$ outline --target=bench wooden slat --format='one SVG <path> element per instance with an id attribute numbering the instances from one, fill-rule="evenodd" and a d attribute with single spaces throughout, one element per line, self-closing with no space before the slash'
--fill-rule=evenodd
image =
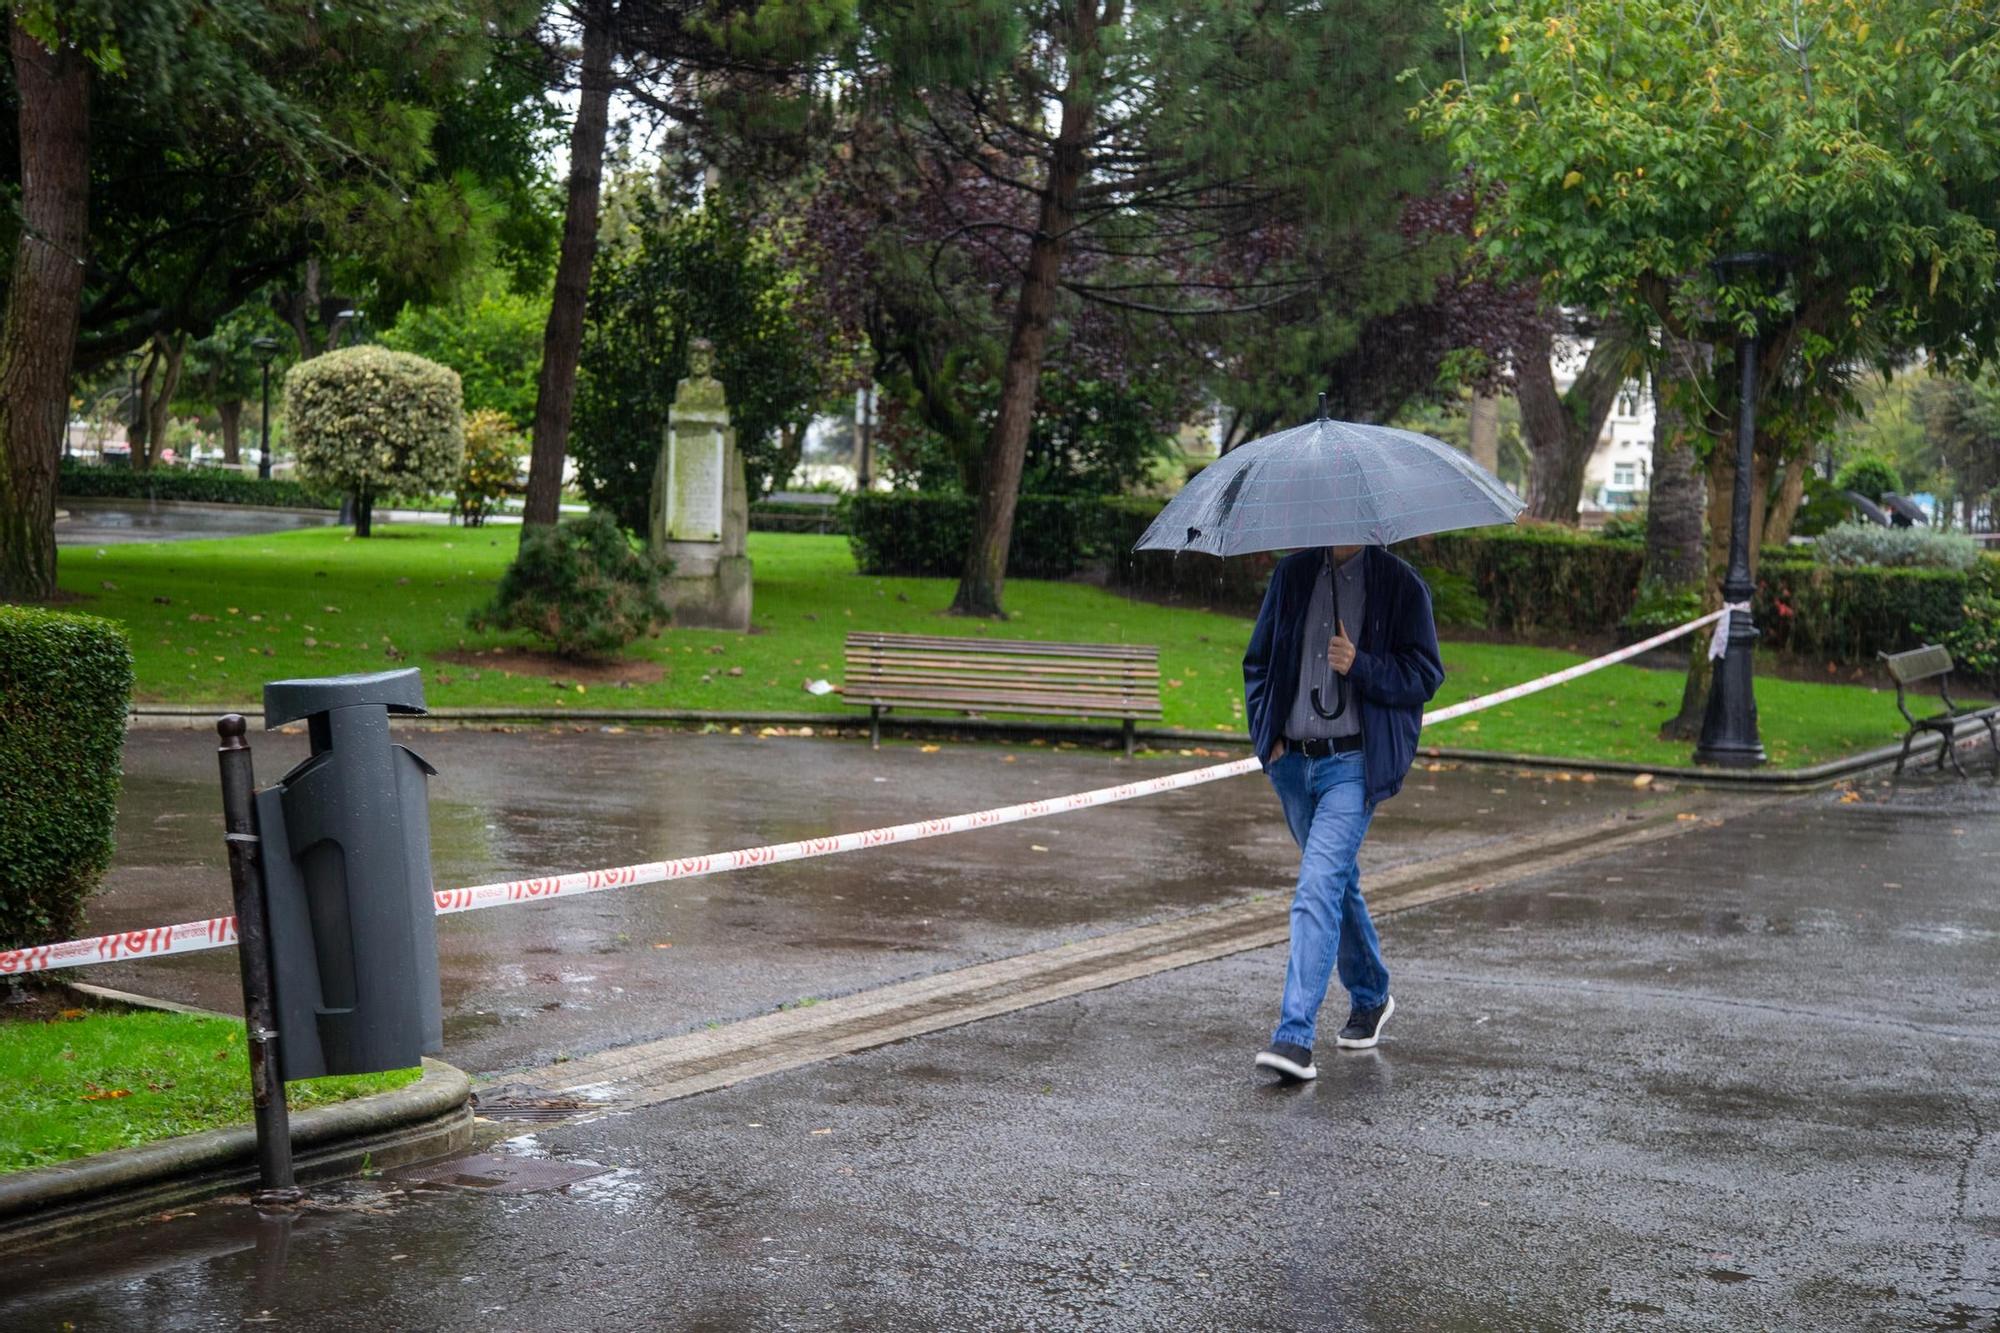
<path id="1" fill-rule="evenodd" d="M 1954 664 L 1949 651 L 1941 645 L 1928 645 L 1899 653 L 1880 654 L 1891 675 L 1899 682 L 1908 683 L 1929 679 L 1948 674 L 1953 670 Z"/>
<path id="2" fill-rule="evenodd" d="M 849 651 L 858 646 L 875 646 L 887 648 L 940 649 L 967 655 L 989 654 L 1062 657 L 1081 656 L 1101 659 L 1116 658 L 1157 659 L 1156 645 L 1088 644 L 1016 639 L 963 639 L 940 636 L 901 635 L 853 632 L 846 638 Z"/>
<path id="3" fill-rule="evenodd" d="M 843 696 L 851 701 L 859 701 L 875 696 L 892 693 L 907 696 L 932 696 L 957 700 L 961 698 L 1065 700 L 1084 702 L 1132 702 L 1144 706 L 1156 706 L 1158 693 L 1122 690 L 1047 690 L 1026 686 L 1010 689 L 997 689 L 979 682 L 883 680 L 879 681 L 850 680 L 843 683 Z"/>
<path id="4" fill-rule="evenodd" d="M 1096 665 L 1073 659 L 1062 665 L 1047 665 L 1008 661 L 986 662 L 956 662 L 941 657 L 919 656 L 860 656 L 849 658 L 849 669 L 877 670 L 900 669 L 942 671 L 972 679 L 999 677 L 1041 679 L 1100 678 L 1139 681 L 1158 681 L 1158 667 L 1150 664 Z"/>
<path id="5" fill-rule="evenodd" d="M 855 631 L 847 635 L 843 698 L 850 704 L 871 709 L 871 734 L 879 740 L 879 712 L 892 708 L 932 709 L 972 714 L 999 713 L 1083 717 L 1116 717 L 1125 720 L 1129 753 L 1133 721 L 1160 719 L 1158 651 L 1155 645 L 1073 643 L 1009 639 L 977 639 Z"/>

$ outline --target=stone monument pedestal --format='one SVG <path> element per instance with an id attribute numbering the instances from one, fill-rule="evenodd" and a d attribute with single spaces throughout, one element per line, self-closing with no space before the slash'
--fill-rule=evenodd
<path id="1" fill-rule="evenodd" d="M 747 554 L 748 500 L 743 464 L 729 420 L 723 387 L 708 374 L 706 350 L 697 347 L 689 375 L 677 392 L 656 464 L 650 507 L 650 546 L 672 560 L 672 572 L 660 586 L 677 626 L 749 631 L 752 611 L 752 566 Z"/>

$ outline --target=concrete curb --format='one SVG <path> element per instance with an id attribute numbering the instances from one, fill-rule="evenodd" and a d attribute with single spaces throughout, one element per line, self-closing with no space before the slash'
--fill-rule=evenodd
<path id="1" fill-rule="evenodd" d="M 254 1186 L 257 1180 L 255 1130 L 243 1124 L 97 1154 L 58 1164 L 0 1175 L 0 1241 L 10 1245 L 41 1243 Z M 291 1118 L 295 1171 L 302 1185 L 388 1168 L 461 1151 L 472 1142 L 471 1080 L 462 1070 L 438 1060 L 424 1059 L 422 1078 L 403 1088 L 295 1113 Z M 198 1013 L 208 1012 L 90 986 L 85 993 L 130 1004 Z"/>
<path id="2" fill-rule="evenodd" d="M 1899 743 L 1800 769 L 1735 770 L 1591 760 L 1485 751 L 1445 746 L 1420 746 L 1421 757 L 1492 767 L 1523 767 L 1622 777 L 1647 775 L 1721 790 L 1804 791 L 1893 766 L 1901 749 Z M 866 729 L 866 719 L 844 713 L 736 713 L 700 710 L 481 708 L 441 707 L 419 718 L 392 718 L 395 726 L 533 724 L 652 725 L 809 726 L 829 732 Z M 1069 723 L 1040 724 L 999 719 L 906 717 L 883 720 L 884 733 L 905 736 L 969 734 L 997 740 L 1070 739 L 1116 746 L 1123 743 L 1117 727 Z M 211 729 L 216 718 L 237 711 L 253 722 L 262 719 L 261 705 L 211 706 L 136 704 L 129 710 L 128 725 L 134 729 Z M 1248 734 L 1194 731 L 1178 728 L 1137 729 L 1137 740 L 1174 748 L 1201 745 L 1248 746 Z M 1910 764 L 1915 767 L 1936 757 L 1940 742 L 1928 733 L 1911 749 Z M 1987 733 L 1977 724 L 1964 724 L 1954 739 L 1961 749 L 1984 740 Z"/>

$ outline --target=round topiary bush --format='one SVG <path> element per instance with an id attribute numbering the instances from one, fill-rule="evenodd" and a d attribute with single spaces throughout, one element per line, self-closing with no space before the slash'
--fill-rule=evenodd
<path id="1" fill-rule="evenodd" d="M 457 509 L 465 526 L 481 526 L 490 513 L 497 510 L 499 500 L 515 488 L 518 459 L 528 451 L 528 443 L 507 415 L 491 409 L 481 409 L 466 416 L 464 424 L 464 455 L 456 485 Z"/>
<path id="2" fill-rule="evenodd" d="M 1837 490 L 1857 493 L 1878 504 L 1884 494 L 1902 491 L 1902 481 L 1893 463 L 1879 454 L 1865 453 L 1849 459 L 1839 470 L 1834 481 Z"/>
<path id="3" fill-rule="evenodd" d="M 639 551 L 609 512 L 601 510 L 554 526 L 540 525 L 524 529 L 518 555 L 501 578 L 492 604 L 468 617 L 472 628 L 524 629 L 547 643 L 559 655 L 577 660 L 605 656 L 663 625 L 671 615 L 658 586 L 672 566 L 663 557 Z"/>
<path id="4" fill-rule="evenodd" d="M 284 397 L 287 431 L 306 477 L 342 489 L 355 497 L 356 535 L 369 536 L 374 497 L 391 492 L 416 493 L 450 490 L 457 480 L 465 444 L 460 376 L 452 369 L 412 354 L 366 345 L 333 351 L 295 365 L 286 375 Z"/>

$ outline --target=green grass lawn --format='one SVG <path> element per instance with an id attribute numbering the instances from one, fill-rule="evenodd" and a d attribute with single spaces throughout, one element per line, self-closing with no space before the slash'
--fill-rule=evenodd
<path id="1" fill-rule="evenodd" d="M 250 1121 L 252 1111 L 243 1024 L 235 1020 L 176 1013 L 69 1010 L 63 1019 L 0 1022 L 0 1173 L 51 1164 L 94 1153 Z M 380 1074 L 305 1080 L 287 1084 L 292 1109 L 333 1103 L 405 1085 L 421 1077 L 419 1068 Z"/>
<path id="2" fill-rule="evenodd" d="M 574 708 L 677 708 L 859 715 L 834 696 L 815 697 L 801 688 L 808 678 L 841 679 L 843 636 L 855 629 L 1157 644 L 1166 723 L 1219 735 L 1242 732 L 1239 658 L 1249 623 L 1239 617 L 1152 605 L 1080 584 L 1012 580 L 1006 593 L 1012 620 L 992 624 L 945 617 L 949 581 L 858 576 L 843 537 L 752 533 L 756 589 L 755 634 L 673 629 L 628 651 L 634 662 L 658 664 L 657 680 L 623 685 L 581 672 L 553 677 L 511 667 L 506 656 L 442 662 L 437 656 L 529 647 L 524 635 L 477 634 L 464 626 L 466 612 L 486 600 L 517 539 L 517 528 L 467 529 L 386 525 L 365 541 L 331 528 L 235 539 L 64 549 L 61 586 L 82 599 L 73 606 L 123 622 L 132 635 L 140 700 L 217 705 L 256 702 L 266 679 L 422 666 L 432 705 Z M 1688 762 L 1687 747 L 1654 740 L 1657 723 L 1678 704 L 1680 674 L 1616 666 L 1541 695 L 1425 733 L 1428 743 L 1670 765 Z M 1758 687 L 1765 742 L 1776 764 L 1800 767 L 1892 740 L 1901 733 L 1891 694 L 1864 687 L 1766 679 Z M 1447 642 L 1442 704 L 1534 677 L 1578 660 L 1560 650 Z"/>

